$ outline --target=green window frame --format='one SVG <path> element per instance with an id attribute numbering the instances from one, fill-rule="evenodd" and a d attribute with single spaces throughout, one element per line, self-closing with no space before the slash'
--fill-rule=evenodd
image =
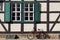
<path id="1" fill-rule="evenodd" d="M 40 20 L 40 3 L 38 2 L 17 2 L 15 3 L 20 3 L 21 5 L 21 12 L 20 17 L 21 15 L 20 19 L 21 17 L 20 21 L 13 21 L 16 22 L 22 22 L 20 23 L 29 22 L 39 22 Z M 24 4 L 27 4 L 25 3 L 30 4 L 34 4 L 34 5 L 33 9 L 34 7 L 33 11 L 34 9 L 33 14 L 33 21 L 25 21 L 24 18 Z M 11 14 L 10 11 L 11 13 L 10 9 L 12 9 L 10 7 L 12 4 L 12 2 L 10 6 L 10 4 L 8 1 L 6 4 L 5 2 L 5 19 L 4 17 L 6 23 L 7 22 L 11 22 L 9 21 L 13 22 L 11 19 Z M 13 3 L 14 3 L 14 2 L 13 1 Z M 8 7 L 7 8 L 7 6 L 8 6 Z M 29 8 L 29 7 L 28 6 L 28 8 Z M 30 14 L 29 13 L 29 15 L 30 15 Z"/>

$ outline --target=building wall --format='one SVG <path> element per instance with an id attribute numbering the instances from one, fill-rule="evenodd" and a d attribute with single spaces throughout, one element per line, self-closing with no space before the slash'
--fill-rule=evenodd
<path id="1" fill-rule="evenodd" d="M 12 32 L 16 32 L 19 31 L 20 33 L 21 29 L 21 24 L 11 24 L 11 30 Z"/>
<path id="2" fill-rule="evenodd" d="M 60 5 L 60 3 L 50 3 L 50 7 L 49 8 L 50 10 L 49 11 L 60 11 L 60 6 L 59 5 Z M 15 25 L 15 24 L 11 24 L 11 31 L 21 31 L 21 24 L 17 24 Z M 33 30 L 34 24 L 24 24 L 24 31 L 32 31 Z M 51 13 L 49 14 L 49 17 L 50 18 L 49 21 L 55 21 L 57 18 L 58 17 L 59 13 Z M 47 29 L 47 24 L 37 24 L 37 31 L 38 31 L 38 29 L 44 30 L 43 31 L 47 31 L 46 29 Z M 40 13 L 41 16 L 40 16 L 40 21 L 47 21 L 47 13 Z M 47 3 L 42 3 L 42 2 L 40 3 L 41 4 L 41 10 L 43 12 L 43 11 L 47 11 Z M 53 31 L 60 31 L 60 28 L 58 23 L 55 25 L 55 27 L 54 27 Z M 4 22 L 4 13 L 0 13 L 0 18 L 2 22 Z M 52 27 L 53 23 L 48 25 L 50 25 L 50 29 Z M 2 30 L 3 28 L 2 28 L 2 25 L 0 29 Z M 3 10 L 4 10 L 4 7 L 3 7 Z M 6 27 L 7 29 L 9 28 Z M 58 21 L 60 21 L 60 19 Z M 17 26 L 19 26 L 17 27 Z M 27 26 L 29 26 L 27 27 Z M 13 0 L 12 0 L 13 1 Z M 25 1 L 26 1 L 26 0 Z M 28 0 L 29 1 L 29 0 Z M 31 0 L 30 1 L 31 1 Z"/>

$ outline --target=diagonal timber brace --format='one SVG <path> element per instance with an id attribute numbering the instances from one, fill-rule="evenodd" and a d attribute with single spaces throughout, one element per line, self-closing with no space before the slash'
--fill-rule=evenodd
<path id="1" fill-rule="evenodd" d="M 60 13 L 56 20 L 54 24 L 52 26 L 50 30 L 51 31 L 52 31 L 56 23 L 60 17 Z"/>
<path id="2" fill-rule="evenodd" d="M 0 23 L 6 32 L 8 32 L 8 31 L 4 25 L 1 21 L 0 19 Z"/>

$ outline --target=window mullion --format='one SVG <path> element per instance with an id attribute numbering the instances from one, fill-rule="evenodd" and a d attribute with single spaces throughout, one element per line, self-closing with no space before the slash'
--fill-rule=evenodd
<path id="1" fill-rule="evenodd" d="M 15 2 L 15 22 L 17 19 L 17 4 Z"/>
<path id="2" fill-rule="evenodd" d="M 30 16 L 29 18 L 30 13 L 29 12 L 30 10 L 29 5 L 31 4 L 28 4 L 28 21 L 30 21 Z"/>
<path id="3" fill-rule="evenodd" d="M 20 22 L 21 20 L 21 3 L 20 5 Z"/>
<path id="4" fill-rule="evenodd" d="M 34 3 L 33 5 L 33 22 L 34 20 Z"/>

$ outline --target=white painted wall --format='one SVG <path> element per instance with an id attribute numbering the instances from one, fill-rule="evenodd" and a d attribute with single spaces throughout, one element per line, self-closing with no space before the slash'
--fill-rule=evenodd
<path id="1" fill-rule="evenodd" d="M 52 31 L 60 31 L 60 23 L 57 23 L 54 27 Z M 53 24 L 48 25 L 50 26 L 50 30 Z"/>
<path id="2" fill-rule="evenodd" d="M 11 32 L 20 32 L 21 30 L 21 24 L 11 24 Z"/>
<path id="3" fill-rule="evenodd" d="M 6 23 L 4 23 L 5 28 L 8 30 L 8 24 Z"/>
<path id="4" fill-rule="evenodd" d="M 60 1 L 60 0 L 49 0 L 52 1 Z"/>
<path id="5" fill-rule="evenodd" d="M 48 1 L 46 0 L 36 0 L 39 1 Z M 60 0 L 49 0 L 52 1 L 60 1 Z"/>
<path id="6" fill-rule="evenodd" d="M 58 17 L 59 13 L 50 13 L 49 17 L 50 15 L 50 21 L 56 21 L 57 17 Z"/>
<path id="7" fill-rule="evenodd" d="M 33 31 L 34 25 L 35 24 L 24 24 L 24 31 L 26 32 L 30 31 L 28 32 Z"/>
<path id="8" fill-rule="evenodd" d="M 60 21 L 60 18 L 57 20 Z"/>
<path id="9" fill-rule="evenodd" d="M 39 28 L 40 30 L 41 31 L 47 31 L 46 28 L 47 30 L 47 25 L 45 24 L 37 24 L 37 32 Z"/>
<path id="10" fill-rule="evenodd" d="M 50 11 L 60 11 L 60 3 L 50 3 Z"/>
<path id="11" fill-rule="evenodd" d="M 2 4 L 2 10 L 0 10 L 0 12 L 3 11 L 4 11 L 4 1 Z"/>
<path id="12" fill-rule="evenodd" d="M 47 11 L 47 3 L 40 3 L 41 5 L 41 11 Z"/>
<path id="13" fill-rule="evenodd" d="M 5 32 L 5 31 L 1 24 L 0 25 L 0 32 Z M 5 27 L 8 31 L 8 24 L 4 24 Z"/>
<path id="14" fill-rule="evenodd" d="M 4 14 L 2 13 L 0 13 L 0 17 L 1 21 L 4 21 Z"/>
<path id="15" fill-rule="evenodd" d="M 41 13 L 41 17 L 40 15 L 41 19 L 39 20 L 43 21 L 47 21 L 47 13 Z"/>
<path id="16" fill-rule="evenodd" d="M 60 3 L 50 3 L 50 11 L 60 11 L 60 5 L 59 7 Z M 11 30 L 12 32 L 21 31 L 21 24 L 11 24 Z M 24 31 L 33 31 L 34 24 L 24 24 Z M 56 14 L 52 13 L 48 16 L 50 16 L 50 20 L 48 21 L 55 21 L 59 14 L 60 13 L 54 13 Z M 43 29 L 40 31 L 44 30 L 42 31 L 46 31 L 46 24 L 37 24 L 37 32 L 39 28 L 40 29 Z M 41 5 L 41 11 L 46 11 L 47 10 L 46 7 L 47 9 L 47 4 L 45 3 L 40 3 Z M 46 21 L 47 19 L 47 14 L 46 13 L 42 13 L 41 16 L 41 21 Z M 54 31 L 60 31 L 60 24 L 56 24 L 53 30 Z M 4 14 L 2 12 L 0 15 L 0 18 L 3 22 L 4 20 Z M 0 24 L 0 31 L 5 31 L 2 27 Z M 4 24 L 6 27 L 8 31 L 8 24 Z M 22 1 L 20 0 L 11 0 L 14 1 Z M 50 24 L 50 28 L 51 28 L 53 24 Z M 34 1 L 32 0 L 27 0 L 29 1 Z M 4 6 L 3 9 L 4 11 Z M 40 1 L 41 0 L 39 0 L 39 1 Z M 60 22 L 60 19 L 59 20 Z M 25 1 L 26 1 L 26 0 L 25 0 Z"/>

